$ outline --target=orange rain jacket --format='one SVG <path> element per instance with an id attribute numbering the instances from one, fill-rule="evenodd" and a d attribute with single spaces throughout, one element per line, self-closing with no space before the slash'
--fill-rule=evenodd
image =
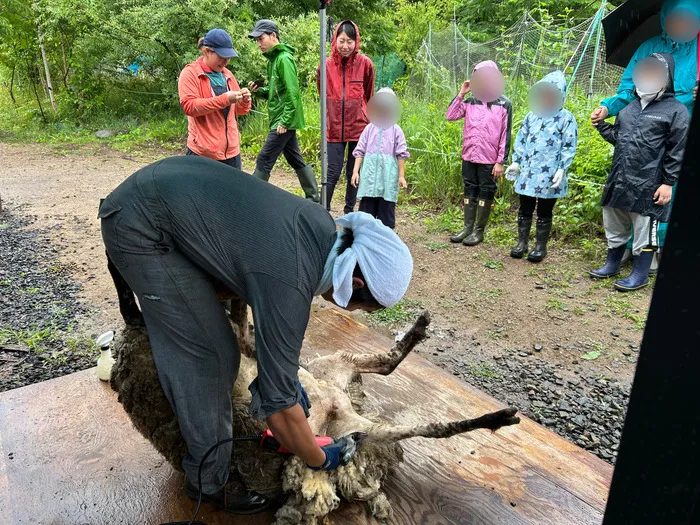
<path id="1" fill-rule="evenodd" d="M 231 105 L 231 109 L 226 120 L 221 110 L 230 105 L 226 94 L 215 96 L 208 78 L 204 70 L 203 56 L 196 61 L 189 64 L 181 71 L 178 83 L 179 96 L 181 105 L 188 118 L 188 135 L 187 146 L 195 154 L 217 160 L 224 160 L 237 156 L 240 152 L 240 136 L 235 115 L 245 115 L 251 110 L 251 101 L 242 101 Z M 225 77 L 229 91 L 239 91 L 240 87 L 234 76 L 227 68 L 222 71 Z"/>

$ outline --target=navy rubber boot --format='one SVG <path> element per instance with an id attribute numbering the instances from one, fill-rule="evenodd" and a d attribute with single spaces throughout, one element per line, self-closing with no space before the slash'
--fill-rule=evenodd
<path id="1" fill-rule="evenodd" d="M 622 246 L 608 250 L 606 263 L 600 268 L 590 271 L 589 274 L 592 278 L 599 279 L 604 279 L 615 276 L 619 274 L 622 259 L 625 252 L 626 246 L 622 244 Z"/>
<path id="2" fill-rule="evenodd" d="M 615 282 L 614 286 L 616 290 L 624 292 L 638 290 L 647 286 L 649 282 L 649 272 L 654 256 L 654 251 L 650 250 L 645 250 L 638 256 L 634 257 L 632 273 L 626 278 Z"/>

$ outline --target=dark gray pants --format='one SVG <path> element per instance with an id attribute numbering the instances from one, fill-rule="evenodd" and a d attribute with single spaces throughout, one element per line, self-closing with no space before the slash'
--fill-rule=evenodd
<path id="1" fill-rule="evenodd" d="M 327 142 L 328 162 L 328 177 L 326 189 L 328 197 L 327 200 L 327 208 L 330 212 L 331 201 L 336 186 L 339 180 L 344 166 L 346 175 L 346 191 L 344 213 L 348 214 L 354 211 L 357 198 L 357 188 L 351 185 L 351 181 L 355 163 L 355 158 L 353 152 L 358 143 L 356 142 L 340 142 L 336 143 L 332 142 Z M 345 157 L 347 149 L 347 162 Z"/>
<path id="2" fill-rule="evenodd" d="M 242 170 L 242 163 L 240 154 L 230 158 L 223 160 L 218 161 L 237 169 Z M 199 156 L 188 148 L 186 149 L 186 155 L 192 155 Z"/>
<path id="3" fill-rule="evenodd" d="M 287 132 L 282 134 L 277 134 L 276 130 L 270 131 L 262 148 L 258 155 L 256 162 L 256 170 L 268 176 L 268 178 L 277 160 L 281 154 L 284 154 L 285 158 L 291 167 L 295 171 L 303 169 L 306 165 L 300 151 L 300 148 L 296 134 L 296 130 L 287 130 Z"/>
<path id="4" fill-rule="evenodd" d="M 111 260 L 137 296 L 143 312 L 154 359 L 162 387 L 176 416 L 188 449 L 182 465 L 189 480 L 196 484 L 199 464 L 207 450 L 217 442 L 232 436 L 231 394 L 240 363 L 240 355 L 235 337 L 222 305 L 218 300 L 212 278 L 193 264 L 174 244 L 169 221 L 150 179 L 138 174 L 131 177 L 101 204 L 100 214 L 103 239 Z M 210 455 L 202 470 L 202 488 L 205 493 L 214 493 L 226 483 L 230 470 L 231 443 L 219 447 Z"/>

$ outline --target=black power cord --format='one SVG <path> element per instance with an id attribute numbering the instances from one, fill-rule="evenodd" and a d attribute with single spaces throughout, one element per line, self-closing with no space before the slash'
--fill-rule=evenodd
<path id="1" fill-rule="evenodd" d="M 202 501 L 202 482 L 201 478 L 203 465 L 210 454 L 214 452 L 219 447 L 227 443 L 237 441 L 254 441 L 258 442 L 262 439 L 260 435 L 249 435 L 245 436 L 237 436 L 220 441 L 210 448 L 203 457 L 198 468 L 198 487 L 199 495 L 196 508 L 190 521 L 172 522 L 164 523 L 160 525 L 207 525 L 206 523 L 196 520 Z"/>

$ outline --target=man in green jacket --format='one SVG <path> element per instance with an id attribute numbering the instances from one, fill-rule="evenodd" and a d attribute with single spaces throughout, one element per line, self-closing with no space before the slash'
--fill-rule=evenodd
<path id="1" fill-rule="evenodd" d="M 319 203 L 319 193 L 316 178 L 312 168 L 303 160 L 295 130 L 302 129 L 305 125 L 296 65 L 293 56 L 294 48 L 279 41 L 279 29 L 276 23 L 270 20 L 259 20 L 248 37 L 254 40 L 268 61 L 267 68 L 268 86 L 262 87 L 253 82 L 248 83 L 250 90 L 257 95 L 268 100 L 268 111 L 270 123 L 270 131 L 264 145 L 257 158 L 254 176 L 267 181 L 279 155 L 283 153 L 290 166 L 295 170 L 306 198 Z"/>

